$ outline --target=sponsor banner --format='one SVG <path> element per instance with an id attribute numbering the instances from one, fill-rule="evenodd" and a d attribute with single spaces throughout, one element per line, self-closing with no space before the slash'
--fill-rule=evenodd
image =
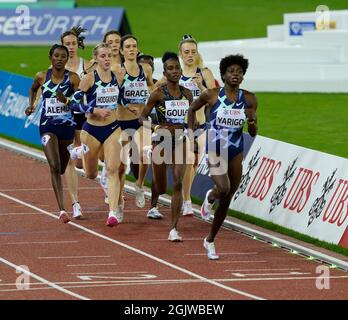
<path id="1" fill-rule="evenodd" d="M 348 223 L 348 160 L 346 159 L 259 136 L 257 136 L 252 145 L 244 161 L 242 180 L 229 208 L 249 214 L 324 241 L 348 247 L 348 235 L 346 231 Z"/>
<path id="2" fill-rule="evenodd" d="M 128 24 L 125 19 L 125 13 L 124 9 L 120 7 L 98 8 L 79 8 L 69 9 L 51 8 L 39 9 L 22 6 L 22 10 L 8 9 L 0 9 L 0 44 L 16 44 L 20 45 L 29 44 L 52 44 L 58 42 L 62 33 L 70 29 L 74 26 L 79 25 L 87 30 L 84 34 L 86 43 L 92 44 L 101 42 L 105 33 L 111 29 L 121 30 L 123 28 L 129 28 Z"/>
<path id="3" fill-rule="evenodd" d="M 36 109 L 35 113 L 28 117 L 25 114 L 25 110 L 29 102 L 29 89 L 32 85 L 33 79 L 27 77 L 21 76 L 6 72 L 0 71 L 0 134 L 19 139 L 26 142 L 40 146 L 39 128 L 38 130 L 40 115 L 40 108 Z"/>

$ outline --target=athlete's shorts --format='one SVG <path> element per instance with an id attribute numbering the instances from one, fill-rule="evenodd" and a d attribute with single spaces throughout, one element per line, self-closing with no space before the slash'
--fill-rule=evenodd
<path id="1" fill-rule="evenodd" d="M 75 130 L 82 130 L 82 127 L 86 120 L 86 118 L 85 113 L 74 113 L 74 119 L 76 123 L 75 128 Z"/>
<path id="2" fill-rule="evenodd" d="M 47 133 L 51 133 L 57 136 L 58 140 L 73 140 L 74 138 L 75 128 L 74 126 L 58 125 L 40 125 L 39 128 L 40 135 L 41 137 L 45 134 Z"/>
<path id="3" fill-rule="evenodd" d="M 103 126 L 97 126 L 89 124 L 87 121 L 83 124 L 82 129 L 83 130 L 87 132 L 94 137 L 101 143 L 103 144 L 108 138 L 115 130 L 120 127 L 118 122 L 116 119 L 115 121 L 107 125 Z"/>
<path id="4" fill-rule="evenodd" d="M 131 120 L 119 120 L 119 126 L 120 126 L 122 130 L 131 129 L 138 130 L 140 127 L 141 126 L 138 119 L 135 119 Z"/>
<path id="5" fill-rule="evenodd" d="M 222 156 L 225 160 L 229 161 L 239 154 L 239 153 L 243 152 L 244 147 L 243 140 L 243 136 L 242 134 L 239 140 L 239 141 L 232 144 L 231 141 L 227 141 L 224 139 L 220 138 L 216 138 L 212 132 L 213 131 L 208 130 L 207 132 L 206 147 L 206 153 L 213 152 L 218 156 Z"/>

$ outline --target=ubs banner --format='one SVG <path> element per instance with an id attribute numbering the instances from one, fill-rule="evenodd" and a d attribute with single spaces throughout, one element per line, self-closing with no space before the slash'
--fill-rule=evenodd
<path id="1" fill-rule="evenodd" d="M 254 141 L 244 162 L 242 181 L 231 203 L 230 208 L 239 211 L 244 212 L 321 240 L 340 245 L 348 248 L 348 159 L 338 157 L 263 137 L 258 135 Z"/>
<path id="2" fill-rule="evenodd" d="M 119 30 L 122 34 L 131 32 L 126 18 L 124 9 L 119 7 L 97 8 L 85 8 L 63 9 L 52 8 L 38 9 L 30 8 L 22 4 L 15 9 L 0 9 L 0 44 L 15 44 L 19 45 L 32 44 L 52 44 L 58 42 L 62 33 L 74 26 L 79 25 L 88 30 L 84 34 L 86 38 L 85 41 L 88 45 L 101 42 L 105 33 L 111 29 Z"/>

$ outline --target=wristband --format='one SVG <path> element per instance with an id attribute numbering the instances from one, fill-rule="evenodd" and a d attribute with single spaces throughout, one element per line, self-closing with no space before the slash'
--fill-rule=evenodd
<path id="1" fill-rule="evenodd" d="M 156 131 L 159 127 L 159 125 L 157 125 L 154 127 L 154 131 Z"/>

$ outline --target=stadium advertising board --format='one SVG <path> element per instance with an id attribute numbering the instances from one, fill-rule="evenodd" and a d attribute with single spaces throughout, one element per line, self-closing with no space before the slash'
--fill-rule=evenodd
<path id="1" fill-rule="evenodd" d="M 25 110 L 28 105 L 29 99 L 28 100 L 30 86 L 32 85 L 33 79 L 6 72 L 0 71 L 0 134 L 40 146 L 39 127 L 40 110 L 37 108 L 34 114 L 29 117 L 26 117 Z"/>
<path id="2" fill-rule="evenodd" d="M 231 203 L 230 208 L 242 212 L 249 214 L 324 241 L 348 247 L 348 163 L 347 159 L 308 149 L 260 136 L 257 136 L 252 145 L 244 162 L 242 181 Z"/>
<path id="3" fill-rule="evenodd" d="M 61 34 L 74 26 L 79 25 L 87 29 L 85 33 L 87 45 L 101 42 L 105 33 L 112 28 L 124 32 L 129 31 L 129 27 L 125 15 L 124 9 L 120 7 L 100 8 L 84 8 L 64 9 L 56 8 L 34 9 L 23 5 L 13 9 L 0 9 L 0 44 L 4 45 L 9 44 L 23 45 L 26 44 L 50 44 L 58 42 Z"/>

